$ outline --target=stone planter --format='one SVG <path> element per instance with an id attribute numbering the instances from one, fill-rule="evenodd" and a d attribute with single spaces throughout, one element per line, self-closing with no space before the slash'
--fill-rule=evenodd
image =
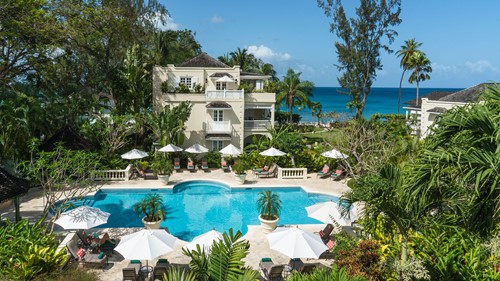
<path id="1" fill-rule="evenodd" d="M 163 184 L 168 185 L 170 175 L 158 175 L 159 180 L 163 183 Z"/>
<path id="2" fill-rule="evenodd" d="M 236 180 L 237 180 L 239 184 L 244 184 L 246 179 L 246 176 L 248 175 L 244 174 L 235 174 Z"/>
<path id="3" fill-rule="evenodd" d="M 276 229 L 279 218 L 278 218 L 274 220 L 267 220 L 262 218 L 260 214 L 259 217 L 259 221 L 261 222 L 261 226 L 263 233 L 267 234 L 272 232 L 272 231 Z"/>
<path id="4" fill-rule="evenodd" d="M 145 217 L 143 217 L 142 220 L 143 223 L 145 228 L 148 229 L 160 229 L 160 225 L 161 221 L 162 220 L 154 222 L 149 222 L 145 221 Z"/>

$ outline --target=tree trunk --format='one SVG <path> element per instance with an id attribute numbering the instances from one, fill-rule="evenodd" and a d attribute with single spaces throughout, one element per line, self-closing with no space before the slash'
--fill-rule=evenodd
<path id="1" fill-rule="evenodd" d="M 416 97 L 416 104 L 418 107 L 419 103 L 419 83 L 418 79 L 417 79 L 416 83 L 417 82 Z"/>
<path id="2" fill-rule="evenodd" d="M 400 81 L 398 96 L 398 104 L 397 113 L 400 114 L 400 107 L 402 106 L 400 106 L 402 91 L 402 81 L 404 77 L 405 71 L 407 70 L 403 70 L 403 71 Z"/>

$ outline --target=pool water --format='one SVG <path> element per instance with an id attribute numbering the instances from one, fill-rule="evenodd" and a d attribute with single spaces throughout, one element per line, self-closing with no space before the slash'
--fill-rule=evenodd
<path id="1" fill-rule="evenodd" d="M 87 204 L 112 214 L 105 225 L 98 226 L 102 228 L 113 227 L 142 227 L 141 216 L 134 212 L 132 206 L 148 194 L 153 192 L 162 195 L 164 203 L 167 208 L 167 219 L 161 223 L 161 227 L 168 227 L 171 234 L 185 241 L 189 241 L 196 236 L 213 229 L 223 232 L 231 228 L 247 233 L 247 225 L 260 225 L 256 203 L 260 191 L 267 190 L 272 190 L 277 193 L 282 201 L 282 207 L 279 224 L 315 224 L 320 222 L 307 216 L 306 207 L 316 203 L 332 200 L 338 202 L 338 197 L 316 194 L 308 194 L 299 187 L 230 189 L 230 187 L 220 183 L 207 181 L 188 181 L 176 185 L 172 190 L 147 189 L 101 190 L 92 197 L 85 199 Z"/>

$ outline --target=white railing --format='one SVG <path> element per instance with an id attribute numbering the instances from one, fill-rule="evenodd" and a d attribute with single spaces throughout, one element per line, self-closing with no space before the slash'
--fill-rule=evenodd
<path id="1" fill-rule="evenodd" d="M 278 168 L 278 179 L 307 179 L 307 168 Z"/>
<path id="2" fill-rule="evenodd" d="M 94 180 L 103 180 L 118 181 L 122 180 L 127 181 L 129 180 L 133 171 L 132 169 L 133 165 L 129 164 L 126 169 L 122 170 L 100 170 L 92 171 L 91 174 L 91 178 Z"/>
<path id="3" fill-rule="evenodd" d="M 269 120 L 245 120 L 244 123 L 245 125 L 245 129 L 267 129 L 271 127 L 271 121 Z"/>
<path id="4" fill-rule="evenodd" d="M 206 93 L 206 99 L 218 99 L 216 100 L 225 99 L 243 99 L 244 95 L 244 90 L 207 90 Z"/>
<path id="5" fill-rule="evenodd" d="M 226 121 L 212 121 L 207 120 L 206 123 L 206 132 L 209 133 L 226 133 L 230 134 L 231 132 L 231 122 L 230 120 Z"/>

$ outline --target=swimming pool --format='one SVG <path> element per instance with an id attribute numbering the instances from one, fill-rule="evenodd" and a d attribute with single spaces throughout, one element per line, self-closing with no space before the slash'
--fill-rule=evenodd
<path id="1" fill-rule="evenodd" d="M 259 192 L 270 189 L 279 194 L 282 203 L 282 207 L 279 224 L 313 224 L 321 222 L 308 217 L 305 207 L 317 203 L 332 200 L 338 202 L 338 197 L 316 194 L 308 194 L 299 187 L 232 189 L 225 184 L 209 181 L 187 181 L 175 185 L 173 189 L 168 190 L 160 189 L 143 189 L 101 190 L 91 197 L 85 198 L 87 204 L 112 214 L 106 224 L 100 226 L 101 228 L 112 227 L 142 227 L 141 218 L 132 209 L 133 205 L 148 194 L 153 192 L 162 195 L 164 203 L 167 208 L 167 219 L 161 223 L 161 227 L 167 227 L 173 235 L 185 241 L 189 241 L 196 236 L 213 229 L 223 232 L 231 228 L 247 233 L 247 225 L 260 225 L 256 203 Z"/>

